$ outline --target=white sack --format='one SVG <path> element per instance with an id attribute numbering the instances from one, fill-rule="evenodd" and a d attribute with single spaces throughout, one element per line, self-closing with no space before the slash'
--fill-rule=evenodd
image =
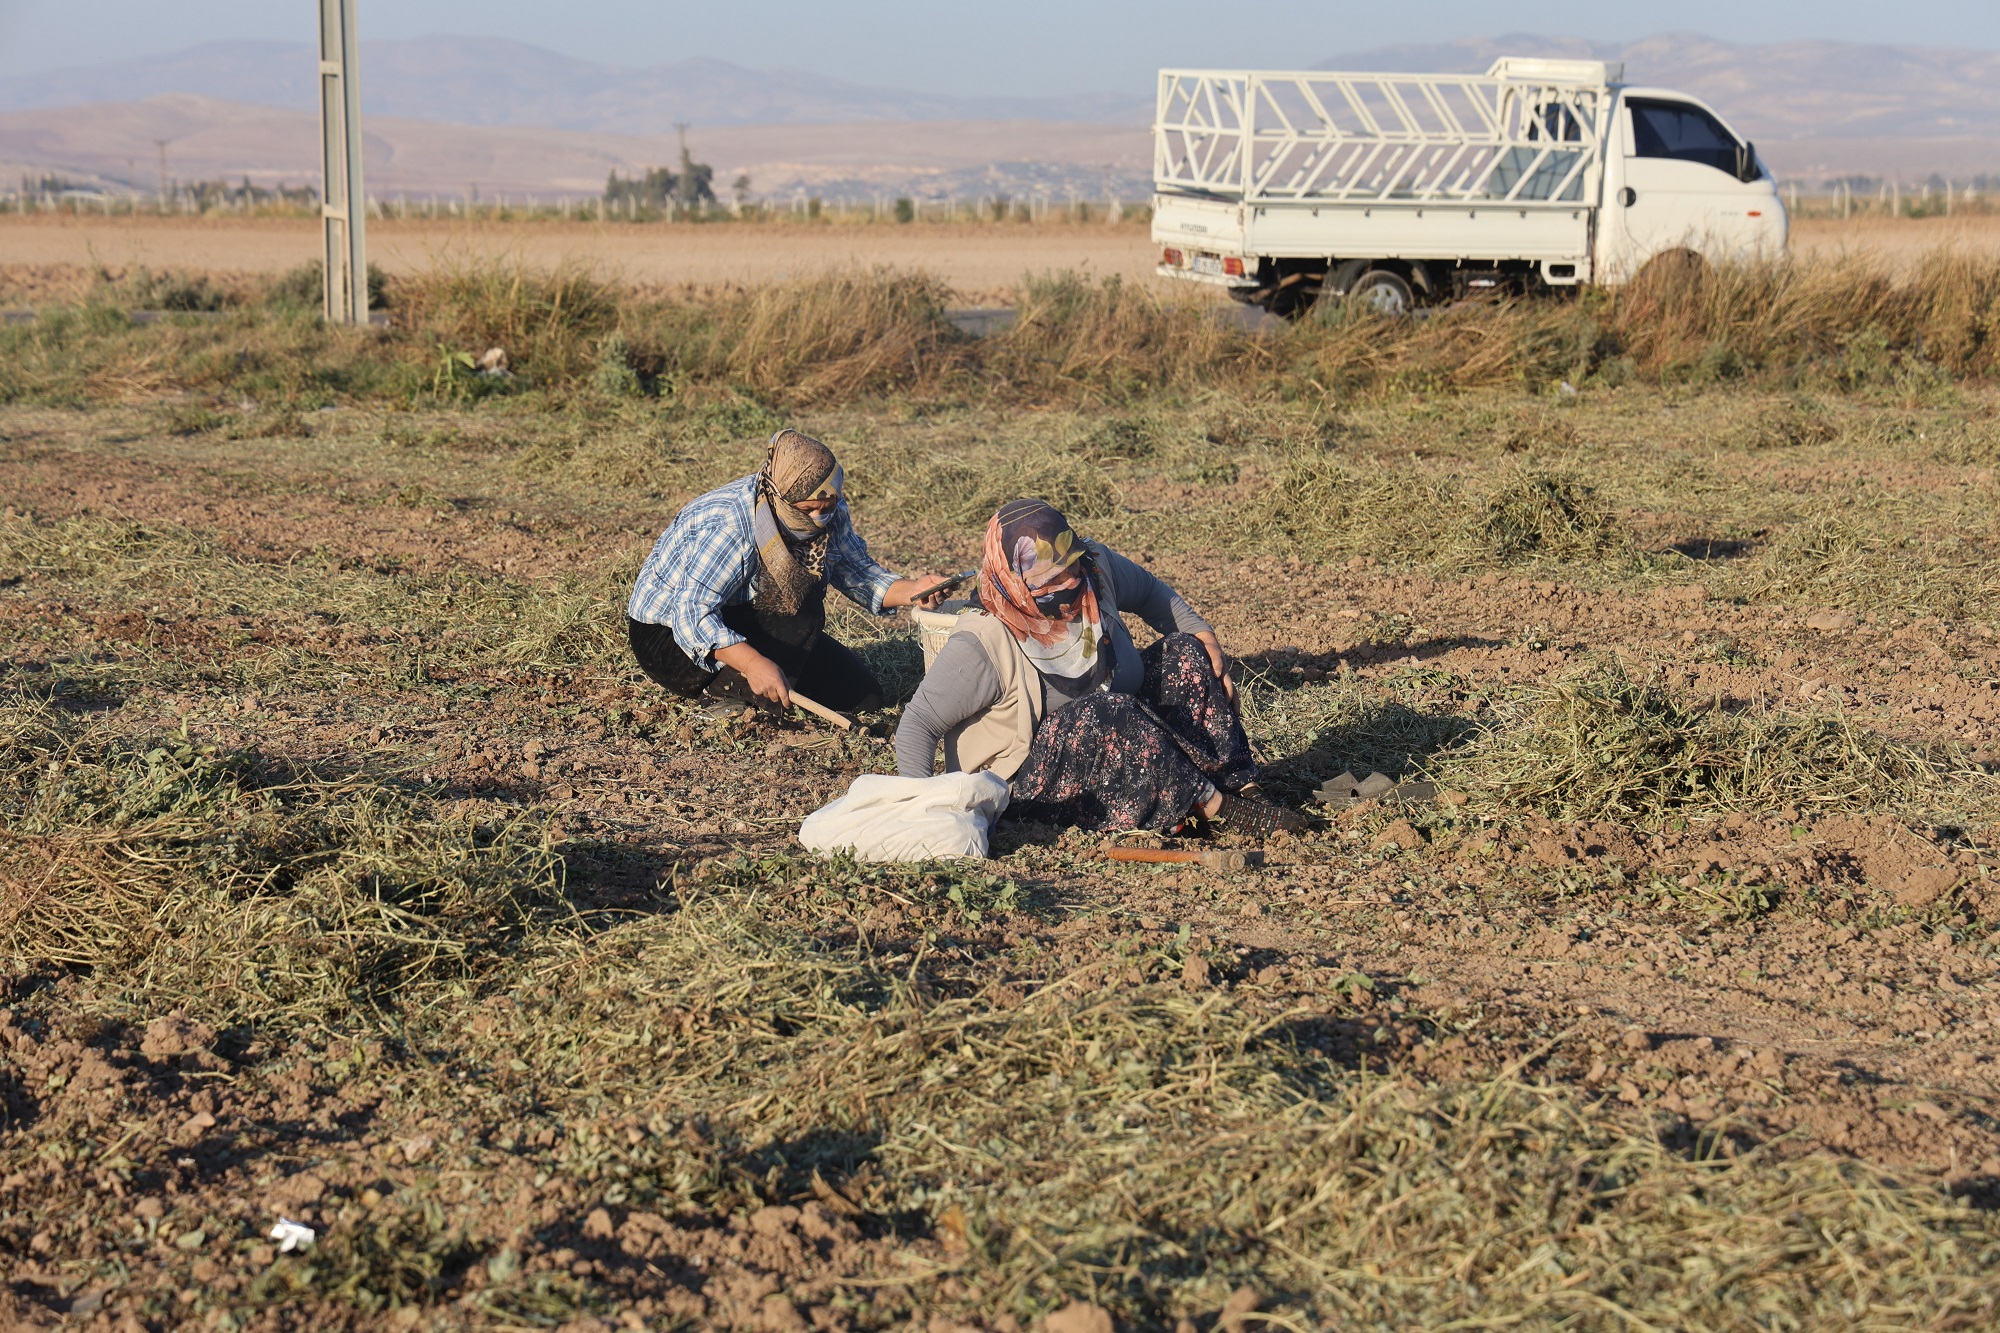
<path id="1" fill-rule="evenodd" d="M 925 779 L 872 774 L 857 778 L 845 794 L 806 817 L 798 838 L 808 849 L 824 854 L 851 849 L 859 861 L 917 861 L 934 858 L 987 856 L 989 830 L 1009 803 L 1008 782 L 991 772 L 939 774 Z"/>

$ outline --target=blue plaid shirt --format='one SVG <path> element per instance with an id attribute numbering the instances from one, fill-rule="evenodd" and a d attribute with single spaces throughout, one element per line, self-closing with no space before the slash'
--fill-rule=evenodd
<path id="1" fill-rule="evenodd" d="M 640 571 L 627 608 L 631 620 L 670 627 L 676 643 L 700 668 L 714 670 L 714 651 L 745 641 L 721 621 L 720 607 L 750 603 L 755 598 L 760 570 L 752 522 L 757 477 L 755 473 L 715 489 L 685 505 L 658 541 Z M 825 567 L 830 585 L 873 613 L 881 614 L 885 592 L 898 577 L 875 562 L 853 527 L 845 499 L 838 503 L 832 523 Z"/>

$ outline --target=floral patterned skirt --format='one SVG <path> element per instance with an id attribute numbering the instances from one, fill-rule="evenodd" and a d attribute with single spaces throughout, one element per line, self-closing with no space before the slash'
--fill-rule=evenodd
<path id="1" fill-rule="evenodd" d="M 1207 785 L 1234 792 L 1256 775 L 1242 721 L 1213 670 L 1204 644 L 1189 634 L 1172 634 L 1142 651 L 1145 678 L 1137 696 L 1101 692 L 1078 700 L 1043 718 L 1025 763 L 1014 779 L 1010 815 L 1102 831 L 1141 829 L 1170 832 L 1186 817 Z"/>

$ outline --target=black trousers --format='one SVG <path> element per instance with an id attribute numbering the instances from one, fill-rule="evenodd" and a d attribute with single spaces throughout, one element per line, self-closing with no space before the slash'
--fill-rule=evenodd
<path id="1" fill-rule="evenodd" d="M 813 634 L 804 646 L 774 636 L 751 606 L 725 607 L 722 619 L 754 648 L 782 669 L 793 688 L 817 702 L 839 711 L 867 711 L 880 707 L 883 695 L 879 681 L 855 652 L 823 632 Z M 687 698 L 700 694 L 721 676 L 720 690 L 742 694 L 742 677 L 733 670 L 710 671 L 699 667 L 675 641 L 670 627 L 628 619 L 628 638 L 638 664 L 651 679 L 670 692 Z"/>

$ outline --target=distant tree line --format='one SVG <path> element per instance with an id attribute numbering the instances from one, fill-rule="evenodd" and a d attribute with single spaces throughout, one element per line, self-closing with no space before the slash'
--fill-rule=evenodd
<path id="1" fill-rule="evenodd" d="M 281 185 L 269 188 L 256 186 L 246 176 L 235 186 L 222 179 L 209 181 L 179 182 L 170 187 L 170 193 L 194 199 L 201 210 L 224 205 L 235 206 L 278 203 L 310 206 L 319 203 L 319 190 L 311 185 L 297 186 Z"/>
<path id="2" fill-rule="evenodd" d="M 642 175 L 622 177 L 615 168 L 610 172 L 603 196 L 607 204 L 616 205 L 629 201 L 636 206 L 665 208 L 670 202 L 686 208 L 716 202 L 713 168 L 707 164 L 694 161 L 688 149 L 682 146 L 680 169 L 650 168 Z"/>

